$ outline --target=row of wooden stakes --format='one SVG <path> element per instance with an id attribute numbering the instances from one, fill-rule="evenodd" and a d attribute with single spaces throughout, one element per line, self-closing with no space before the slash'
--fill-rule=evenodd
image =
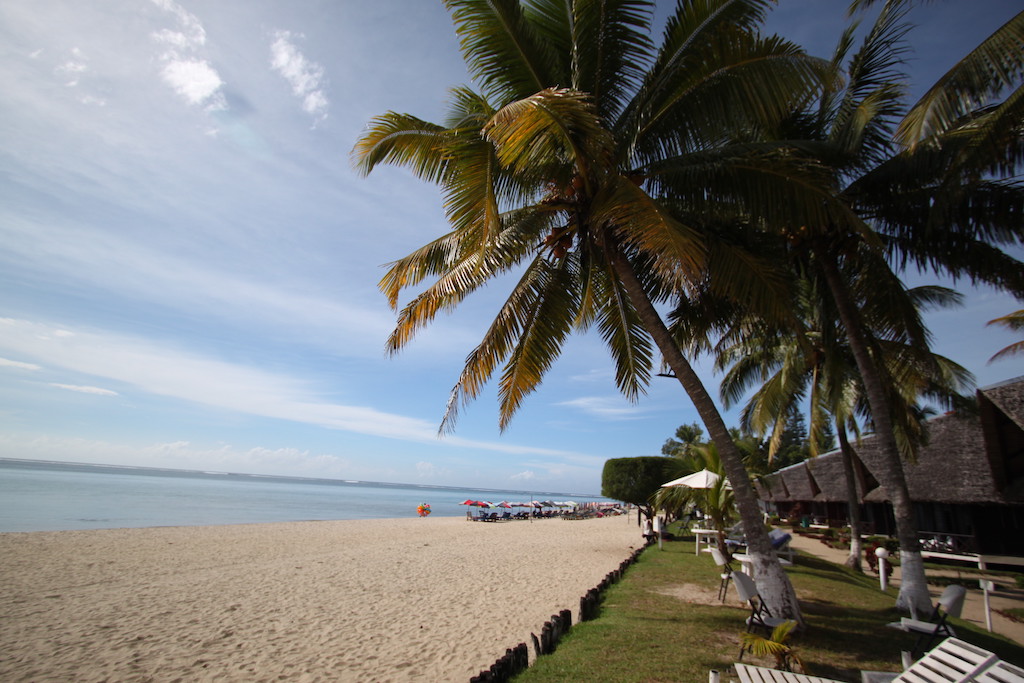
<path id="1" fill-rule="evenodd" d="M 505 683 L 529 667 L 529 656 L 527 643 L 519 643 L 516 647 L 511 648 L 488 669 L 484 670 L 470 679 L 470 683 Z M 636 550 L 614 570 L 607 575 L 596 587 L 589 590 L 580 600 L 579 618 L 581 622 L 593 619 L 598 616 L 601 600 L 605 591 L 612 585 L 620 580 L 627 568 L 636 562 L 646 545 Z M 531 634 L 535 651 L 537 657 L 552 653 L 563 636 L 570 631 L 572 624 L 572 615 L 570 610 L 566 609 L 552 616 L 550 621 L 544 623 L 539 637 L 535 634 Z"/>

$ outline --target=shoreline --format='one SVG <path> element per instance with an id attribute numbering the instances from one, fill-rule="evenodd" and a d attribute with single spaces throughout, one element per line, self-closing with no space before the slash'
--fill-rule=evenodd
<path id="1" fill-rule="evenodd" d="M 8 644 L 0 654 L 0 679 L 7 681 L 50 680 L 211 680 L 466 681 L 541 628 L 551 615 L 568 608 L 578 621 L 579 599 L 643 543 L 634 519 L 624 516 L 574 521 L 545 519 L 494 524 L 469 523 L 456 517 L 293 522 L 195 527 L 160 527 L 77 531 L 0 533 L 0 615 L 0 641 Z"/>

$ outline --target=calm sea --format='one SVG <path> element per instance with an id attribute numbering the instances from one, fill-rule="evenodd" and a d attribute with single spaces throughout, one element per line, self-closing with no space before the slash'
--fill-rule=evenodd
<path id="1" fill-rule="evenodd" d="M 205 472 L 21 460 L 0 458 L 0 532 L 65 530 L 165 526 L 185 526 L 318 520 L 389 518 L 416 516 L 417 505 L 428 503 L 434 516 L 465 516 L 468 507 L 458 504 L 466 498 L 493 501 L 545 500 L 587 502 L 605 499 L 575 494 L 474 489 Z"/>

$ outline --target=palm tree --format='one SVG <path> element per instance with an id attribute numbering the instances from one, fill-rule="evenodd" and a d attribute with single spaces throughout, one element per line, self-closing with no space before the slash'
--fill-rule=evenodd
<path id="1" fill-rule="evenodd" d="M 681 458 L 680 477 L 706 469 L 717 475 L 718 479 L 708 488 L 693 488 L 684 486 L 660 487 L 651 498 L 652 507 L 656 510 L 682 510 L 691 504 L 698 508 L 709 518 L 714 529 L 718 531 L 717 545 L 722 552 L 728 554 L 728 549 L 725 542 L 727 531 L 735 519 L 735 498 L 714 443 L 694 445 L 688 455 Z"/>
<path id="2" fill-rule="evenodd" d="M 739 298 L 784 301 L 778 282 L 761 277 L 756 259 L 705 248 L 700 221 L 724 212 L 760 215 L 782 211 L 790 221 L 821 220 L 822 209 L 789 201 L 793 179 L 810 172 L 773 144 L 757 143 L 757 134 L 794 107 L 817 81 L 819 64 L 785 41 L 757 35 L 768 0 L 683 0 L 668 20 L 657 50 L 648 39 L 653 3 L 642 0 L 610 0 L 601 4 L 577 0 L 448 0 L 465 59 L 482 93 L 463 88 L 453 91 L 451 113 L 443 126 L 391 111 L 374 119 L 353 152 L 360 170 L 368 173 L 381 162 L 402 165 L 442 187 L 452 231 L 391 265 L 380 286 L 396 309 L 403 289 L 437 278 L 401 310 L 388 347 L 397 352 L 441 310 L 450 309 L 499 274 L 515 272 L 519 277 L 478 347 L 470 355 L 451 396 L 441 429 L 451 429 L 461 404 L 474 398 L 501 364 L 499 424 L 504 428 L 523 400 L 542 381 L 572 332 L 597 328 L 614 359 L 618 389 L 633 400 L 643 392 L 652 374 L 653 342 L 693 402 L 721 456 L 747 535 L 759 588 L 774 612 L 799 619 L 795 594 L 770 545 L 742 460 L 711 396 L 672 337 L 656 308 L 706 279 L 709 262 L 733 266 L 719 282 Z"/>
<path id="3" fill-rule="evenodd" d="M 846 565 L 861 570 L 859 499 L 853 474 L 854 450 L 848 439 L 848 427 L 859 434 L 857 415 L 870 420 L 856 366 L 831 302 L 810 282 L 806 282 L 794 306 L 804 327 L 798 334 L 778 332 L 762 324 L 741 324 L 742 334 L 726 334 L 717 346 L 717 367 L 726 370 L 721 389 L 726 407 L 735 404 L 751 386 L 761 385 L 745 403 L 741 418 L 744 426 L 756 433 L 770 432 L 769 459 L 775 455 L 788 415 L 806 401 L 809 413 L 811 456 L 818 455 L 819 435 L 828 419 L 835 423 L 846 480 L 852 543 Z M 886 376 L 900 383 L 888 389 L 899 419 L 894 425 L 901 452 L 912 459 L 924 437 L 920 425 L 922 414 L 915 405 L 923 395 L 949 405 L 963 399 L 958 393 L 973 383 L 970 373 L 952 361 L 891 338 L 895 321 L 875 319 L 871 330 L 873 350 L 882 355 L 874 359 L 887 369 Z M 943 306 L 960 302 L 955 291 L 932 287 L 919 287 L 907 293 L 922 311 L 927 306 Z M 880 307 L 875 310 L 885 314 L 886 308 Z"/>
<path id="4" fill-rule="evenodd" d="M 686 458 L 692 455 L 695 447 L 702 445 L 703 430 L 697 422 L 689 424 L 685 424 L 678 427 L 675 433 L 675 439 L 668 439 L 662 447 L 662 454 L 682 458 Z"/>
<path id="5" fill-rule="evenodd" d="M 989 325 L 1000 325 L 1007 328 L 1012 331 L 1017 331 L 1024 330 L 1024 309 L 1012 313 L 992 320 L 987 323 Z M 1024 353 L 1024 341 L 1019 341 L 1009 345 L 993 355 L 989 362 L 1008 357 L 1017 354 Z"/>
<path id="6" fill-rule="evenodd" d="M 887 388 L 895 385 L 873 353 L 866 312 L 858 307 L 858 294 L 849 288 L 855 270 L 876 291 L 891 293 L 888 304 L 892 312 L 905 311 L 900 327 L 910 344 L 926 348 L 926 330 L 915 322 L 911 305 L 893 269 L 914 266 L 997 286 L 1019 294 L 1024 291 L 1024 267 L 999 246 L 1020 243 L 1024 235 L 1018 219 L 1024 207 L 1024 189 L 1012 179 L 1023 158 L 1020 132 L 1023 96 L 1019 88 L 1004 103 L 981 108 L 1024 71 L 1024 13 L 1017 16 L 953 69 L 909 112 L 903 106 L 901 63 L 907 25 L 904 20 L 908 2 L 886 1 L 859 51 L 850 60 L 844 87 L 824 90 L 818 107 L 794 118 L 790 132 L 806 141 L 796 145 L 833 170 L 834 182 L 828 201 L 849 209 L 820 224 L 793 224 L 784 234 L 803 269 L 820 272 L 833 299 L 858 371 L 882 458 L 874 474 L 888 491 L 896 520 L 903 575 L 897 606 L 924 611 L 930 605 L 912 506 L 902 468 L 894 421 L 899 415 Z M 837 76 L 853 41 L 852 28 L 843 35 L 832 63 Z"/>

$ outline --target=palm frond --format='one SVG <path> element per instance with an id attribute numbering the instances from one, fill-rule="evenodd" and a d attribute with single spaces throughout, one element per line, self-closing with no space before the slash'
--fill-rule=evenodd
<path id="1" fill-rule="evenodd" d="M 986 325 L 997 325 L 1002 326 L 1012 331 L 1017 331 L 1024 330 L 1024 309 L 1023 309 L 989 321 Z M 1002 349 L 992 356 L 989 361 L 990 362 L 1007 358 L 1011 356 L 1024 353 L 1024 341 L 1019 341 L 1011 344 Z"/>
<path id="2" fill-rule="evenodd" d="M 479 345 L 469 354 L 459 379 L 451 393 L 441 426 L 443 432 L 452 430 L 457 419 L 459 408 L 476 398 L 501 363 L 507 361 L 500 388 L 500 424 L 504 429 L 526 395 L 536 388 L 544 374 L 560 353 L 562 342 L 570 331 L 578 301 L 574 296 L 575 289 L 565 280 L 574 276 L 567 259 L 554 263 L 538 254 L 527 268 L 489 327 Z"/>
<path id="3" fill-rule="evenodd" d="M 537 92 L 558 82 L 557 75 L 552 73 L 551 66 L 553 62 L 552 47 L 542 39 L 526 17 L 520 0 L 444 0 L 455 24 L 463 57 L 474 79 L 481 83 L 489 96 L 502 103 L 521 98 Z"/>
<path id="4" fill-rule="evenodd" d="M 388 112 L 372 119 L 367 130 L 358 140 L 352 151 L 353 161 L 358 171 L 365 175 L 382 163 L 408 167 L 420 178 L 432 182 L 438 182 L 443 178 L 447 159 L 445 150 L 450 140 L 450 131 L 440 126 L 429 123 L 411 115 Z"/>
<path id="5" fill-rule="evenodd" d="M 1019 80 L 1024 71 L 1024 12 L 1020 12 L 993 33 L 940 78 L 910 110 L 897 130 L 898 139 L 903 145 L 912 146 L 946 129 L 968 112 L 985 104 L 1005 90 L 1019 84 Z"/>
<path id="6" fill-rule="evenodd" d="M 590 181 L 592 163 L 608 158 L 612 143 L 611 135 L 605 130 L 588 96 L 570 89 L 546 89 L 531 96 L 508 104 L 497 112 L 483 130 L 484 136 L 494 144 L 498 158 L 516 173 L 542 182 L 547 179 L 567 180 L 565 168 L 577 171 L 586 183 Z"/>

